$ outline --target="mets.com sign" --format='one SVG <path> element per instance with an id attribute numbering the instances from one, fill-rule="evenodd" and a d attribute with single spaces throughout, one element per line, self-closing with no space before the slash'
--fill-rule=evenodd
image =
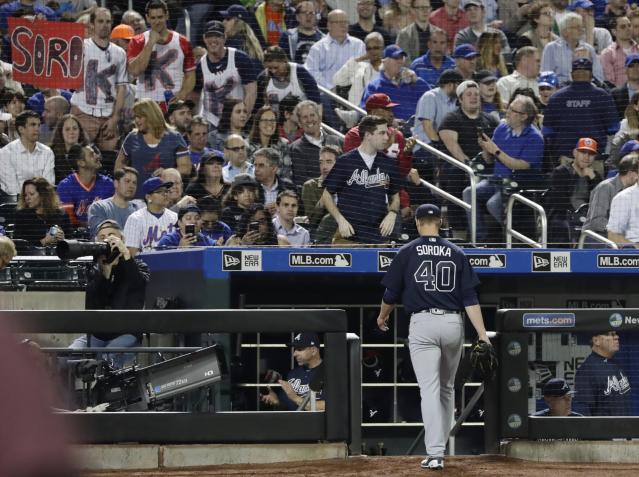
<path id="1" fill-rule="evenodd" d="M 523 327 L 528 328 L 574 328 L 576 323 L 575 313 L 563 312 L 565 313 L 524 313 L 523 318 Z"/>

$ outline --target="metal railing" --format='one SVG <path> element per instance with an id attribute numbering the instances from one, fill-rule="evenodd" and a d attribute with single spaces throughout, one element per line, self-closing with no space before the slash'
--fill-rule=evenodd
<path id="1" fill-rule="evenodd" d="M 545 210 L 542 206 L 531 200 L 519 194 L 512 194 L 509 199 L 507 206 L 506 231 L 506 241 L 508 249 L 512 248 L 512 239 L 513 237 L 535 248 L 547 248 L 547 218 Z M 541 226 L 541 242 L 537 242 L 515 230 L 512 229 L 513 209 L 515 202 L 521 203 L 531 208 L 540 214 Z"/>
<path id="2" fill-rule="evenodd" d="M 472 168 L 466 164 L 415 138 L 417 144 L 428 152 L 445 161 L 464 172 L 468 176 L 471 190 L 471 203 L 469 204 L 445 191 L 434 184 L 422 179 L 420 182 L 432 192 L 443 198 L 452 202 L 465 210 L 470 212 L 470 241 L 472 245 L 476 245 L 476 232 L 477 226 L 476 209 L 476 192 L 477 178 Z M 322 86 L 318 85 L 320 92 L 328 96 L 335 101 L 348 108 L 363 114 L 368 114 L 363 109 Z M 337 133 L 333 128 L 323 125 L 328 132 Z"/>
<path id="3" fill-rule="evenodd" d="M 606 245 L 610 248 L 619 249 L 619 246 L 613 241 L 591 230 L 582 230 L 579 239 L 577 249 L 583 249 L 584 247 L 586 237 L 590 237 L 596 241 Z"/>

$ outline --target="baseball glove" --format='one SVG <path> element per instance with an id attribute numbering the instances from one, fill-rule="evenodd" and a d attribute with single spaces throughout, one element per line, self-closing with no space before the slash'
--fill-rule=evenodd
<path id="1" fill-rule="evenodd" d="M 473 346 L 470 353 L 470 362 L 477 375 L 484 381 L 494 378 L 498 365 L 498 361 L 497 354 L 494 348 L 490 343 L 480 340 L 478 340 Z"/>

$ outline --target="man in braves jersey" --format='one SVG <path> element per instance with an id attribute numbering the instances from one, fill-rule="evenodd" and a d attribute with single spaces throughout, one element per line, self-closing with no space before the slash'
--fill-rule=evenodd
<path id="1" fill-rule="evenodd" d="M 136 99 L 151 98 L 160 104 L 164 112 L 167 106 L 165 92 L 170 92 L 171 99 L 168 101 L 186 100 L 193 89 L 195 82 L 195 63 L 191 45 L 188 39 L 174 31 L 167 29 L 167 23 L 169 15 L 167 4 L 162 0 L 150 0 L 146 6 L 146 18 L 150 26 L 150 30 L 134 37 L 129 44 L 128 53 L 128 72 L 138 79 L 136 93 Z"/>
<path id="2" fill-rule="evenodd" d="M 84 40 L 83 54 L 84 68 L 84 80 L 83 87 L 75 91 L 71 99 L 72 113 L 77 116 L 90 142 L 95 143 L 103 151 L 115 151 L 119 137 L 118 132 L 118 125 L 125 98 L 128 82 L 126 51 L 110 42 L 112 20 L 111 13 L 108 9 L 99 7 L 90 14 L 90 22 L 93 26 L 93 37 Z"/>
<path id="3" fill-rule="evenodd" d="M 96 173 L 102 166 L 100 157 L 90 145 L 73 144 L 67 153 L 69 161 L 76 164 L 76 171 L 65 178 L 57 185 L 57 192 L 62 204 L 72 207 L 71 221 L 78 226 L 86 226 L 88 219 L 88 208 L 95 201 L 111 197 L 114 191 L 113 181 L 109 177 Z"/>
<path id="4" fill-rule="evenodd" d="M 303 66 L 289 61 L 284 50 L 278 46 L 272 46 L 265 50 L 264 59 L 265 70 L 260 73 L 257 78 L 257 97 L 255 106 L 256 110 L 268 103 L 275 111 L 279 112 L 279 104 L 282 99 L 290 95 L 298 97 L 300 101 L 308 99 L 320 103 L 320 94 L 315 80 Z"/>
<path id="5" fill-rule="evenodd" d="M 208 21 L 203 39 L 207 52 L 197 65 L 195 75 L 194 102 L 199 102 L 201 113 L 213 127 L 217 127 L 222 111 L 223 103 L 226 98 L 235 98 L 243 101 L 248 111 L 252 111 L 255 104 L 257 87 L 256 82 L 256 74 L 252 62 L 245 52 L 229 47 L 225 47 L 224 25 L 220 21 Z"/>
<path id="6" fill-rule="evenodd" d="M 572 411 L 571 406 L 574 393 L 564 379 L 554 378 L 546 382 L 543 387 L 542 393 L 544 400 L 548 407 L 533 414 L 535 416 L 542 416 L 546 417 L 559 416 L 569 416 L 574 417 L 583 415 L 576 412 Z"/>
<path id="7" fill-rule="evenodd" d="M 177 214 L 166 208 L 169 200 L 169 189 L 174 185 L 170 182 L 164 182 L 160 177 L 152 177 L 144 182 L 142 188 L 147 206 L 131 214 L 126 221 L 124 232 L 126 243 L 132 257 L 141 251 L 153 249 L 157 245 L 163 235 L 170 233 L 175 229 L 177 221 Z"/>
<path id="8" fill-rule="evenodd" d="M 338 225 L 338 230 L 332 243 L 383 243 L 392 232 L 399 213 L 399 190 L 402 185 L 396 161 L 382 153 L 388 141 L 388 128 L 386 119 L 376 116 L 366 116 L 359 122 L 359 131 L 362 142 L 359 147 L 341 156 L 324 181 L 325 190 L 322 199 L 327 210 L 335 219 Z M 332 194 L 337 194 L 339 205 L 335 203 Z"/>
<path id="9" fill-rule="evenodd" d="M 409 348 L 412 362 L 420 389 L 422 417 L 425 430 L 425 449 L 428 457 L 422 461 L 421 468 L 442 469 L 444 465 L 444 453 L 452 421 L 455 401 L 454 390 L 455 377 L 464 342 L 464 321 L 461 311 L 465 310 L 480 339 L 489 343 L 475 289 L 479 281 L 462 249 L 439 236 L 441 213 L 437 205 L 423 204 L 418 207 L 415 214 L 416 225 L 420 237 L 402 247 L 392 262 L 381 283 L 386 287 L 377 321 L 378 328 L 387 332 L 389 317 L 397 303 L 402 303 L 406 314 L 410 316 L 409 335 Z"/>
<path id="10" fill-rule="evenodd" d="M 296 334 L 290 345 L 293 349 L 293 355 L 298 365 L 288 373 L 286 381 L 281 379 L 277 381 L 281 386 L 281 390 L 277 394 L 269 387 L 269 393 L 261 397 L 263 402 L 272 406 L 280 406 L 288 410 L 297 410 L 304 400 L 304 398 L 311 388 L 311 382 L 318 378 L 317 373 L 323 373 L 322 359 L 320 352 L 320 343 L 317 333 L 304 332 Z M 321 391 L 316 394 L 316 410 L 325 410 L 325 405 Z M 305 410 L 310 409 L 310 404 L 306 405 Z"/>
<path id="11" fill-rule="evenodd" d="M 613 359 L 614 355 L 620 350 L 619 335 L 614 331 L 592 335 L 591 342 L 591 353 L 577 370 L 575 378 L 575 389 L 576 393 L 573 405 L 574 409 L 585 416 L 623 416 L 632 415 L 631 404 L 631 385 L 627 374 Z"/>

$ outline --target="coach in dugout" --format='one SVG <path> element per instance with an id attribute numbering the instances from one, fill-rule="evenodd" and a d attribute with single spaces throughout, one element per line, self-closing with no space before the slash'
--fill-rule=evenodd
<path id="1" fill-rule="evenodd" d="M 591 342 L 592 352 L 577 370 L 575 378 L 575 390 L 574 409 L 586 416 L 626 416 L 631 415 L 631 385 L 627 374 L 613 359 L 614 355 L 620 350 L 619 335 L 614 331 L 592 335 Z"/>
<path id="2" fill-rule="evenodd" d="M 563 417 L 567 416 L 574 417 L 583 415 L 576 412 L 572 411 L 571 406 L 574 393 L 564 379 L 554 378 L 545 383 L 542 391 L 544 400 L 549 407 L 533 414 L 534 416 L 555 417 Z"/>

